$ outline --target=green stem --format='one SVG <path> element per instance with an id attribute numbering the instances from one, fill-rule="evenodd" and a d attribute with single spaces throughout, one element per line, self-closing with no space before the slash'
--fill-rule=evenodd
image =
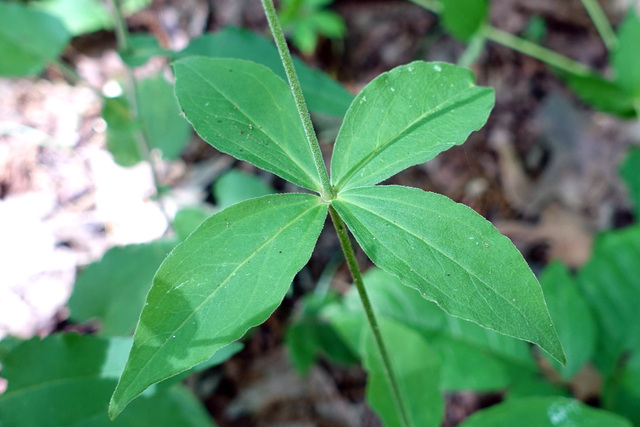
<path id="1" fill-rule="evenodd" d="M 617 38 L 603 10 L 597 0 L 581 0 L 584 6 L 595 25 L 598 32 L 608 50 L 610 51 L 615 48 L 617 42 Z"/>
<path id="2" fill-rule="evenodd" d="M 491 26 L 487 25 L 482 30 L 488 39 L 539 60 L 549 65 L 573 74 L 584 75 L 591 73 L 591 69 L 587 66 L 549 49 L 543 47 L 516 36 L 515 36 Z"/>
<path id="3" fill-rule="evenodd" d="M 321 197 L 326 201 L 330 201 L 336 196 L 330 184 L 326 167 L 317 138 L 302 91 L 284 35 L 282 28 L 278 19 L 274 5 L 272 0 L 261 0 L 268 21 L 288 79 L 300 118 L 302 122 L 306 137 L 311 150 L 315 166 L 321 180 Z"/>
<path id="4" fill-rule="evenodd" d="M 345 224 L 335 209 L 329 205 L 329 211 L 342 247 L 343 252 L 363 305 L 367 320 L 373 334 L 375 344 L 381 359 L 385 375 L 400 419 L 401 425 L 406 427 L 410 426 L 409 417 L 400 392 L 398 382 L 395 376 L 391 363 L 388 352 L 385 346 L 373 308 L 365 288 L 362 276 L 359 270 L 354 251 Z"/>
<path id="5" fill-rule="evenodd" d="M 160 185 L 157 171 L 151 153 L 151 146 L 146 133 L 143 129 L 137 129 L 135 136 L 138 149 L 142 157 L 149 163 L 153 182 L 156 191 L 157 201 L 161 211 L 171 228 L 171 221 L 170 217 L 166 211 L 160 197 Z M 116 36 L 119 52 L 127 52 L 130 48 L 129 34 L 120 7 L 118 0 L 109 0 L 113 11 Z M 135 78 L 132 67 L 125 65 L 126 73 L 127 94 L 131 112 L 135 122 L 139 122 L 139 95 Z"/>
<path id="6" fill-rule="evenodd" d="M 486 44 L 486 37 L 480 32 L 472 37 L 467 47 L 461 56 L 459 57 L 457 65 L 464 67 L 469 67 L 475 62 L 482 52 Z"/>

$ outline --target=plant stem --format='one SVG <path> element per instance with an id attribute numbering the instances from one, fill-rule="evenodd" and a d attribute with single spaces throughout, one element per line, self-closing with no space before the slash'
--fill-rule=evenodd
<path id="1" fill-rule="evenodd" d="M 610 51 L 614 49 L 617 43 L 617 38 L 603 10 L 597 0 L 582 0 L 583 4 L 594 24 L 607 49 Z"/>
<path id="2" fill-rule="evenodd" d="M 143 129 L 136 130 L 136 140 L 140 154 L 150 166 L 151 174 L 156 193 L 158 205 L 168 224 L 171 229 L 171 220 L 163 205 L 160 195 L 160 187 L 158 175 L 154 161 L 151 155 L 151 146 L 146 133 Z M 115 29 L 118 48 L 119 52 L 127 52 L 130 48 L 129 34 L 119 4 L 119 0 L 109 0 L 113 11 Z M 125 63 L 127 91 L 130 108 L 134 121 L 139 122 L 139 97 L 136 80 L 131 66 Z"/>
<path id="3" fill-rule="evenodd" d="M 503 31 L 491 26 L 487 25 L 482 30 L 487 38 L 495 42 L 537 59 L 549 65 L 564 71 L 574 74 L 583 75 L 590 74 L 591 70 L 588 66 L 567 57 L 556 52 Z"/>
<path id="4" fill-rule="evenodd" d="M 363 279 L 358 267 L 354 251 L 345 224 L 335 209 L 330 204 L 329 211 L 335 228 L 340 241 L 343 252 L 363 305 L 367 320 L 371 329 L 376 347 L 382 362 L 383 369 L 400 419 L 401 425 L 406 427 L 410 426 L 408 414 L 400 392 L 398 382 L 395 376 L 388 352 L 385 346 L 374 311 L 364 285 Z"/>
<path id="5" fill-rule="evenodd" d="M 317 138 L 302 91 L 284 35 L 282 28 L 278 19 L 274 5 L 272 0 L 261 0 L 265 13 L 285 70 L 297 108 L 313 158 L 315 166 L 321 180 L 321 196 L 326 202 L 331 200 L 336 196 L 330 184 L 327 170 Z"/>

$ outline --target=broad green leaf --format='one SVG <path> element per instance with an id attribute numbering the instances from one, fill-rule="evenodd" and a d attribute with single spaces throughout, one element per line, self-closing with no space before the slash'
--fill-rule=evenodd
<path id="1" fill-rule="evenodd" d="M 488 0 L 440 0 L 443 6 L 443 10 L 441 15 L 445 28 L 454 36 L 462 41 L 466 41 L 474 35 L 482 26 L 486 20 L 489 9 Z"/>
<path id="2" fill-rule="evenodd" d="M 636 147 L 632 147 L 628 151 L 620 169 L 620 174 L 626 185 L 628 193 L 634 209 L 636 220 L 640 220 L 640 148 Z"/>
<path id="3" fill-rule="evenodd" d="M 218 209 L 224 209 L 236 203 L 252 198 L 275 193 L 275 190 L 255 175 L 248 174 L 235 169 L 231 169 L 226 173 L 218 178 L 213 185 L 213 193 Z"/>
<path id="4" fill-rule="evenodd" d="M 631 423 L 622 417 L 613 413 L 590 407 L 576 400 L 559 397 L 532 397 L 534 398 L 516 399 L 507 401 L 476 413 L 460 424 L 460 427 L 511 427 L 517 425 L 532 427 L 600 427 L 604 426 L 611 427 L 631 427 Z"/>
<path id="5" fill-rule="evenodd" d="M 128 103 L 124 97 L 119 97 L 115 98 L 105 98 L 102 113 L 102 115 L 107 125 L 106 140 L 107 148 L 112 155 L 115 162 L 122 166 L 132 166 L 143 160 L 140 152 L 139 145 L 137 140 L 140 127 L 135 120 L 132 112 L 129 107 Z"/>
<path id="6" fill-rule="evenodd" d="M 180 110 L 173 92 L 173 86 L 160 74 L 153 77 L 147 78 L 139 82 L 138 87 L 139 111 L 141 123 L 152 148 L 159 149 L 165 159 L 178 159 L 189 141 L 192 132 L 189 124 L 180 114 Z"/>
<path id="7" fill-rule="evenodd" d="M 43 0 L 41 1 L 33 2 L 34 7 L 38 8 L 55 16 L 61 20 L 69 32 L 74 36 L 97 31 L 106 28 L 112 27 L 112 20 L 110 12 L 104 3 L 98 0 Z"/>
<path id="8" fill-rule="evenodd" d="M 188 47 L 176 56 L 181 57 L 196 55 L 218 58 L 234 58 L 250 60 L 266 66 L 279 76 L 286 81 L 286 75 L 275 45 L 258 35 L 246 30 L 232 27 L 228 27 L 215 34 L 208 34 L 191 41 Z M 353 98 L 341 85 L 319 70 L 309 67 L 302 61 L 294 57 L 294 63 L 308 107 L 313 112 L 328 115 L 343 116 L 347 110 Z"/>
<path id="9" fill-rule="evenodd" d="M 176 78 L 176 95 L 184 113 L 201 137 L 219 150 L 271 172 L 302 187 L 313 190 L 321 190 L 320 181 L 289 86 L 266 67 L 252 62 L 235 59 L 216 59 L 193 57 L 180 60 L 173 65 Z"/>
<path id="10" fill-rule="evenodd" d="M 443 416 L 444 408 L 443 398 L 439 388 L 440 361 L 424 339 L 413 330 L 390 320 L 380 319 L 380 328 L 404 405 L 408 417 L 409 425 L 422 427 L 439 426 Z M 363 351 L 365 367 L 368 373 L 366 392 L 367 400 L 374 410 L 380 417 L 386 427 L 396 427 L 403 426 L 387 381 L 384 368 L 372 335 L 368 329 L 364 339 Z"/>
<path id="11" fill-rule="evenodd" d="M 100 261 L 90 264 L 78 277 L 68 304 L 70 311 L 70 319 L 76 322 L 87 322 L 97 318 L 100 325 L 99 334 L 107 336 L 127 336 L 132 334 L 142 310 L 145 298 L 150 288 L 154 276 L 159 266 L 176 244 L 176 241 L 156 241 L 151 243 L 110 248 Z"/>
<path id="12" fill-rule="evenodd" d="M 630 7 L 628 13 L 618 29 L 618 41 L 616 47 L 612 53 L 611 61 L 616 73 L 616 80 L 618 84 L 634 97 L 640 99 L 640 55 L 638 55 L 638 45 L 640 42 L 640 20 L 633 7 Z"/>
<path id="13" fill-rule="evenodd" d="M 476 86 L 471 70 L 444 63 L 415 62 L 394 69 L 379 76 L 366 86 L 356 98 L 349 109 L 336 141 L 331 164 L 331 183 L 340 190 L 376 184 L 410 166 L 428 161 L 442 151 L 465 141 L 471 132 L 480 128 L 486 121 L 494 102 L 493 89 Z"/>
<path id="14" fill-rule="evenodd" d="M 284 194 L 260 197 L 237 204 L 210 217 L 168 256 L 156 274 L 134 335 L 134 344 L 121 379 L 112 398 L 109 414 L 113 418 L 133 399 L 152 384 L 177 374 L 207 359 L 220 348 L 239 338 L 250 328 L 263 322 L 281 302 L 294 276 L 308 261 L 326 216 L 327 206 L 318 197 L 308 194 Z"/>
<path id="15" fill-rule="evenodd" d="M 18 3 L 0 2 L 0 60 L 0 75 L 9 76 L 35 75 L 43 71 L 47 62 L 56 59 L 67 45 L 71 37 L 64 25 L 59 19 L 47 13 L 32 9 Z"/>
<path id="16" fill-rule="evenodd" d="M 605 79 L 601 76 L 596 74 L 583 75 L 571 74 L 565 74 L 558 71 L 558 74 L 568 85 L 575 93 L 578 97 L 588 104 L 604 112 L 614 114 L 624 118 L 632 118 L 636 116 L 633 96 L 616 83 Z"/>
<path id="17" fill-rule="evenodd" d="M 548 313 L 539 283 L 514 245 L 488 222 L 469 208 L 440 195 L 406 187 L 386 186 L 358 188 L 340 193 L 333 205 L 350 229 L 360 245 L 375 264 L 398 277 L 404 284 L 418 290 L 423 297 L 433 301 L 450 314 L 475 322 L 484 327 L 517 338 L 535 343 L 559 361 L 564 362 L 564 354 Z"/>
<path id="18" fill-rule="evenodd" d="M 582 366 L 590 360 L 595 350 L 596 338 L 596 325 L 588 305 L 580 291 L 575 281 L 565 267 L 559 262 L 554 262 L 546 267 L 540 280 L 550 313 L 567 358 L 566 366 L 562 367 L 557 362 L 552 361 L 560 371 L 564 380 L 568 381 L 577 373 Z"/>
<path id="19" fill-rule="evenodd" d="M 637 303 L 640 299 L 640 226 L 635 225 L 624 229 L 600 234 L 596 240 L 591 258 L 578 274 L 578 283 L 593 312 L 598 324 L 600 344 L 597 353 L 599 368 L 607 375 L 612 373 L 617 366 L 619 358 L 624 351 L 640 347 L 640 322 Z"/>
<path id="20" fill-rule="evenodd" d="M 213 209 L 205 206 L 195 207 L 184 208 L 177 212 L 172 225 L 180 240 L 184 240 L 195 230 L 209 217 L 214 213 Z"/>
<path id="21" fill-rule="evenodd" d="M 157 39 L 153 36 L 149 34 L 131 34 L 129 40 L 130 50 L 126 52 L 119 52 L 123 62 L 132 67 L 136 67 L 144 65 L 154 56 L 171 56 L 173 52 L 161 48 Z"/>
<path id="22" fill-rule="evenodd" d="M 52 425 L 77 426 L 136 426 L 143 425 L 166 426 L 207 426 L 211 424 L 205 410 L 189 392 L 182 388 L 173 388 L 148 394 L 131 405 L 114 424 L 107 418 L 107 408 L 110 394 L 121 372 L 131 345 L 131 338 L 116 338 L 106 339 L 90 336 L 81 336 L 74 334 L 60 334 L 50 336 L 42 340 L 35 338 L 23 343 L 12 351 L 3 361 L 3 375 L 9 382 L 7 391 L 0 396 L 0 425 L 6 426 L 19 425 L 39 426 Z"/>

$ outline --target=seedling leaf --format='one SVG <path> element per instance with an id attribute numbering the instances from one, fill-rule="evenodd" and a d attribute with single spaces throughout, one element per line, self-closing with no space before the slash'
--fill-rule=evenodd
<path id="1" fill-rule="evenodd" d="M 633 8 L 630 8 L 618 31 L 618 42 L 615 49 L 612 53 L 612 64 L 616 72 L 616 79 L 619 85 L 631 94 L 634 98 L 640 98 L 640 55 L 638 55 L 638 44 L 640 40 L 640 20 Z"/>
<path id="2" fill-rule="evenodd" d="M 239 203 L 210 217 L 166 258 L 155 277 L 134 336 L 134 344 L 120 381 L 111 400 L 109 414 L 112 419 L 133 399 L 152 384 L 177 374 L 209 358 L 218 349 L 238 339 L 250 328 L 263 322 L 281 302 L 294 276 L 308 261 L 326 216 L 327 206 L 318 197 L 308 194 L 284 194 L 267 196 Z"/>
<path id="3" fill-rule="evenodd" d="M 336 141 L 331 164 L 332 184 L 339 190 L 376 184 L 410 166 L 428 161 L 442 151 L 465 141 L 471 132 L 480 128 L 486 121 L 494 102 L 493 89 L 476 86 L 471 70 L 444 63 L 415 62 L 394 69 L 379 76 L 366 86 L 356 98 L 349 109 Z"/>
<path id="4" fill-rule="evenodd" d="M 561 362 L 565 362 L 564 354 L 548 313 L 539 284 L 518 250 L 487 221 L 469 208 L 440 195 L 411 188 L 395 186 L 357 188 L 341 193 L 333 205 L 349 227 L 360 245 L 375 264 L 398 277 L 405 285 L 415 288 L 425 298 L 433 301 L 450 314 L 472 321 L 503 334 L 535 343 Z"/>

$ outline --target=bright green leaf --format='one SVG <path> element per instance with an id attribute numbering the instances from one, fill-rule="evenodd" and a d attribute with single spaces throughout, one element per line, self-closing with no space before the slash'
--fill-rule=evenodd
<path id="1" fill-rule="evenodd" d="M 604 426 L 611 427 L 632 427 L 630 422 L 616 414 L 587 406 L 576 400 L 559 397 L 532 397 L 534 398 L 516 399 L 507 401 L 476 413 L 462 423 L 459 427 L 511 427 L 517 425 L 532 427 L 600 427 Z"/>
<path id="2" fill-rule="evenodd" d="M 50 336 L 42 340 L 35 338 L 18 345 L 3 361 L 3 377 L 8 380 L 8 389 L 0 398 L 0 425 L 7 426 L 19 425 L 38 426 L 53 425 L 76 426 L 139 426 L 142 419 L 146 425 L 161 426 L 207 426 L 211 424 L 205 410 L 190 393 L 180 387 L 148 394 L 131 405 L 114 424 L 106 417 L 109 397 L 123 368 L 131 343 L 131 338 L 112 338 L 108 340 L 92 336 L 81 336 L 74 334 L 61 334 Z"/>
<path id="3" fill-rule="evenodd" d="M 424 339 L 412 329 L 387 319 L 380 319 L 380 328 L 385 345 L 389 351 L 389 356 L 408 419 L 409 425 L 422 427 L 439 426 L 444 412 L 444 402 L 439 386 L 440 361 Z M 398 427 L 403 426 L 386 378 L 385 371 L 372 334 L 367 327 L 363 348 L 365 366 L 369 374 L 366 391 L 367 401 L 382 420 L 385 427 Z"/>
<path id="4" fill-rule="evenodd" d="M 423 297 L 433 301 L 450 314 L 472 321 L 506 335 L 535 343 L 563 363 L 564 354 L 548 313 L 540 286 L 522 256 L 508 238 L 504 237 L 487 221 L 469 208 L 440 195 L 406 187 L 385 186 L 357 188 L 339 194 L 333 205 L 350 229 L 360 245 L 375 264 L 395 275 L 405 284 L 418 290 Z"/>
<path id="5" fill-rule="evenodd" d="M 173 92 L 173 87 L 161 74 L 145 79 L 138 83 L 139 110 L 141 123 L 152 148 L 158 148 L 162 153 L 164 158 L 173 160 L 179 158 L 182 152 L 188 143 L 192 132 L 189 124 L 180 114 L 180 110 Z"/>
<path id="6" fill-rule="evenodd" d="M 443 6 L 443 10 L 441 15 L 445 28 L 454 36 L 463 41 L 466 41 L 474 35 L 482 26 L 486 20 L 489 9 L 488 0 L 440 0 Z"/>
<path id="7" fill-rule="evenodd" d="M 548 307 L 560 340 L 563 345 L 567 359 L 566 366 L 562 367 L 556 362 L 552 361 L 560 371 L 564 380 L 570 380 L 586 362 L 590 360 L 595 350 L 596 338 L 596 325 L 588 305 L 573 279 L 565 267 L 559 262 L 555 262 L 546 267 L 540 280 Z"/>
<path id="8" fill-rule="evenodd" d="M 213 208 L 207 209 L 206 205 L 201 207 L 194 207 L 184 208 L 177 212 L 172 225 L 180 240 L 184 240 L 195 230 L 209 217 L 214 213 Z"/>
<path id="9" fill-rule="evenodd" d="M 616 82 L 626 91 L 637 99 L 640 98 L 640 56 L 638 53 L 638 46 L 640 42 L 640 20 L 633 7 L 630 7 L 628 13 L 618 29 L 618 41 L 616 47 L 612 53 L 611 61 L 616 73 Z"/>
<path id="10" fill-rule="evenodd" d="M 98 0 L 45 0 L 32 3 L 35 7 L 49 13 L 60 19 L 71 34 L 75 36 L 100 30 L 112 27 L 112 20 L 110 12 L 104 3 Z"/>
<path id="11" fill-rule="evenodd" d="M 248 161 L 302 187 L 313 190 L 321 190 L 320 179 L 313 160 L 289 86 L 266 67 L 249 61 L 234 59 L 216 59 L 193 57 L 180 60 L 173 65 L 176 78 L 176 93 L 179 103 L 187 118 L 202 138 L 221 151 L 230 154 L 239 159 Z"/>
<path id="12" fill-rule="evenodd" d="M 604 112 L 614 114 L 624 118 L 633 118 L 636 114 L 634 104 L 634 99 L 629 92 L 625 90 L 616 83 L 605 79 L 601 76 L 596 74 L 581 75 L 575 74 L 567 74 L 558 72 L 559 76 L 563 79 L 579 98 L 588 104 Z"/>
<path id="13" fill-rule="evenodd" d="M 156 241 L 151 243 L 110 248 L 100 261 L 90 264 L 78 277 L 74 286 L 74 290 L 68 304 L 70 311 L 70 319 L 76 322 L 87 322 L 96 318 L 100 325 L 99 333 L 108 336 L 127 336 L 133 333 L 155 273 L 162 262 L 175 245 L 176 241 Z"/>
<path id="14" fill-rule="evenodd" d="M 207 359 L 220 348 L 239 338 L 250 328 L 263 322 L 281 302 L 294 276 L 308 261 L 326 216 L 327 206 L 318 197 L 308 194 L 284 194 L 261 197 L 237 204 L 210 217 L 168 256 L 156 274 L 134 336 L 134 344 L 126 366 L 112 399 L 109 412 L 112 419 L 133 399 L 152 384 L 177 374 Z"/>
<path id="15" fill-rule="evenodd" d="M 626 185 L 629 197 L 633 205 L 636 218 L 636 220 L 640 220 L 640 148 L 636 147 L 632 147 L 628 151 L 620 169 L 620 174 Z"/>
<path id="16" fill-rule="evenodd" d="M 57 59 L 68 43 L 71 37 L 64 25 L 59 19 L 47 13 L 31 9 L 19 3 L 0 2 L 0 59 L 0 75 L 10 76 L 34 75 L 41 72 L 49 61 Z"/>
<path id="17" fill-rule="evenodd" d="M 375 184 L 397 173 L 410 166 L 428 161 L 442 151 L 465 141 L 471 132 L 480 128 L 486 121 L 494 102 L 493 89 L 476 86 L 471 70 L 444 63 L 415 62 L 394 69 L 377 77 L 362 90 L 350 107 L 336 141 L 331 164 L 332 183 L 338 190 Z"/>
<path id="18" fill-rule="evenodd" d="M 188 47 L 178 54 L 179 57 L 194 55 L 222 58 L 236 58 L 250 60 L 266 66 L 279 76 L 286 81 L 286 75 L 276 48 L 273 44 L 262 37 L 249 31 L 232 27 L 228 27 L 215 34 L 208 34 L 191 41 Z M 341 85 L 319 70 L 309 67 L 302 61 L 294 57 L 294 63 L 308 107 L 313 112 L 329 115 L 343 116 L 347 110 L 353 98 Z"/>
<path id="19" fill-rule="evenodd" d="M 226 173 L 218 178 L 213 185 L 213 193 L 218 209 L 222 210 L 236 203 L 252 198 L 275 193 L 275 190 L 255 175 L 248 174 L 235 169 L 231 169 Z"/>
<path id="20" fill-rule="evenodd" d="M 140 128 L 135 120 L 132 112 L 129 107 L 128 103 L 124 97 L 117 98 L 105 98 L 103 108 L 102 115 L 107 125 L 106 140 L 107 149 L 113 156 L 115 162 L 122 166 L 132 166 L 143 160 L 137 139 L 137 133 Z"/>

